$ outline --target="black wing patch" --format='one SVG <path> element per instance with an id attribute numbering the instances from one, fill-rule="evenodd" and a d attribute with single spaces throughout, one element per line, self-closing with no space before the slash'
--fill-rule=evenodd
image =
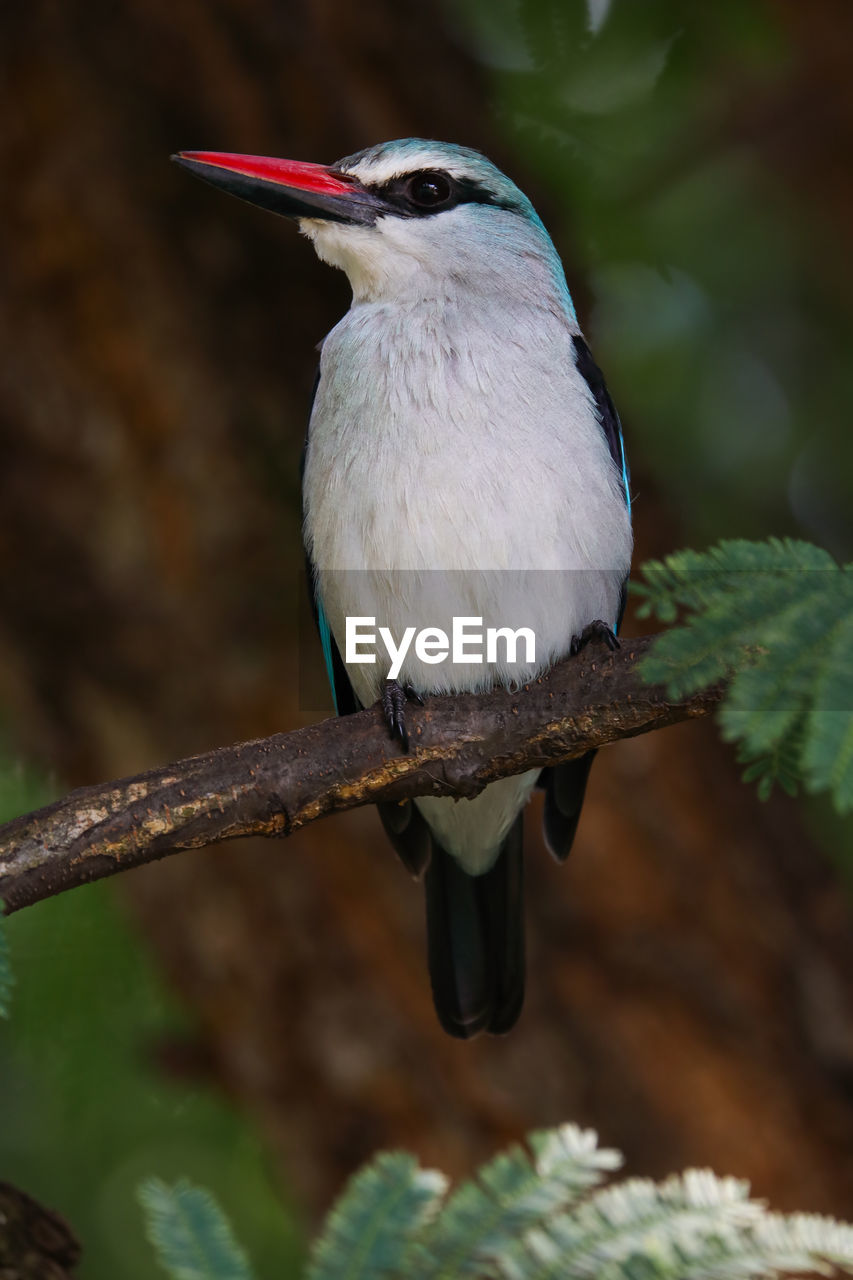
<path id="1" fill-rule="evenodd" d="M 580 335 L 574 335 L 573 339 L 577 368 L 589 387 L 595 403 L 597 412 L 612 458 L 622 475 L 625 489 L 626 502 L 630 509 L 629 474 L 625 457 L 622 432 L 620 420 L 605 384 L 603 374 L 595 362 L 585 341 Z"/>
<path id="2" fill-rule="evenodd" d="M 581 758 L 543 770 L 537 785 L 546 791 L 544 822 L 546 842 L 553 856 L 560 862 L 564 861 L 572 847 L 580 816 L 590 769 L 596 754 L 594 749 Z M 578 370 L 587 383 L 595 404 L 598 418 L 607 441 L 610 454 L 622 477 L 626 504 L 630 513 L 630 479 L 626 461 L 620 420 L 607 390 L 601 370 L 596 364 L 584 339 L 575 334 L 573 341 Z M 621 587 L 615 630 L 619 631 L 626 604 L 628 580 L 627 576 Z"/>

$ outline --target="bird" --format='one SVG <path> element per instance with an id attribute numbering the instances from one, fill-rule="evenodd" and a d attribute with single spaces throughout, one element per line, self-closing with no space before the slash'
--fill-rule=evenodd
<path id="1" fill-rule="evenodd" d="M 534 207 L 516 184 L 476 149 L 409 137 L 368 147 L 329 165 L 225 152 L 183 151 L 174 160 L 216 187 L 297 222 L 321 260 L 346 272 L 352 291 L 351 307 L 322 342 L 303 458 L 304 541 L 317 625 L 338 715 L 380 702 L 391 735 L 408 751 L 407 706 L 413 700 L 524 683 L 593 641 L 617 648 L 632 553 L 630 481 L 620 420 L 579 325 L 560 258 Z M 426 796 L 378 807 L 384 827 L 404 865 L 425 883 L 428 965 L 435 1009 L 444 1031 L 460 1039 L 508 1032 L 521 1014 L 525 984 L 521 816 L 536 786 L 544 790 L 544 835 L 556 860 L 565 860 L 574 839 L 594 751 L 579 759 L 492 782 L 473 799 Z M 531 630 L 535 652 L 495 648 L 492 663 L 465 661 L 471 647 L 435 659 L 435 640 L 457 620 Z M 417 630 L 428 639 L 408 649 L 395 672 L 378 642 L 373 662 L 346 642 L 348 621 L 383 624 L 392 638 Z"/>

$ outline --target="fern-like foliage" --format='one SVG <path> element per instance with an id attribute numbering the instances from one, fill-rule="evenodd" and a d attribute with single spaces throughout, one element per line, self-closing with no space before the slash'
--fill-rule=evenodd
<path id="1" fill-rule="evenodd" d="M 571 1124 L 529 1136 L 530 1155 L 518 1146 L 496 1158 L 447 1198 L 447 1179 L 400 1152 L 383 1152 L 353 1178 L 329 1216 L 311 1256 L 306 1280 L 391 1280 L 456 1279 L 501 1280 L 768 1280 L 801 1274 L 853 1275 L 853 1226 L 815 1215 L 782 1216 L 749 1199 L 749 1183 L 693 1169 L 658 1183 L 639 1177 L 601 1187 L 604 1179 L 622 1163 L 619 1153 L 599 1146 L 596 1134 Z M 149 1217 L 149 1233 L 172 1280 L 241 1280 L 249 1274 L 221 1213 L 207 1194 L 181 1184 L 172 1189 L 152 1180 L 140 1192 Z"/>
<path id="2" fill-rule="evenodd" d="M 352 1179 L 329 1216 L 312 1253 L 306 1280 L 421 1280 L 428 1276 L 440 1280 L 656 1280 L 769 1280 L 806 1273 L 853 1275 L 853 1226 L 812 1215 L 775 1215 L 749 1197 L 748 1183 L 695 1169 L 657 1183 L 641 1178 L 601 1185 L 621 1162 L 620 1153 L 599 1147 L 595 1133 L 569 1125 L 529 1135 L 530 1154 L 516 1146 L 481 1168 L 475 1177 L 447 1197 L 447 1181 L 440 1173 L 420 1169 L 414 1158 L 402 1153 L 382 1153 Z M 243 1279 L 248 1273 L 222 1216 L 209 1197 L 182 1184 L 175 1189 L 150 1181 L 140 1193 L 149 1215 L 149 1233 L 172 1280 Z M 208 1260 L 220 1250 L 227 1269 L 213 1270 Z M 229 1249 L 236 1262 L 227 1270 Z"/>
<path id="3" fill-rule="evenodd" d="M 171 1186 L 156 1178 L 150 1178 L 140 1186 L 138 1193 L 146 1218 L 146 1231 L 161 1264 L 171 1280 L 253 1280 L 253 1273 L 243 1251 L 234 1238 L 229 1222 L 216 1202 L 208 1192 L 182 1180 Z"/>
<path id="4" fill-rule="evenodd" d="M 369 1280 L 400 1275 L 401 1257 L 411 1240 L 416 1239 L 438 1211 L 448 1183 L 442 1173 L 421 1169 L 413 1156 L 400 1152 L 386 1152 L 379 1155 L 352 1179 L 327 1218 L 324 1229 L 313 1247 L 306 1280 Z"/>
<path id="5" fill-rule="evenodd" d="M 749 1196 L 749 1184 L 732 1178 L 718 1178 L 708 1170 L 691 1170 L 658 1183 L 637 1178 L 607 1188 L 589 1197 L 574 1214 L 557 1217 L 546 1229 L 528 1234 L 498 1266 L 506 1280 L 550 1280 L 559 1276 L 603 1280 L 725 1280 L 772 1277 L 816 1271 L 830 1275 L 839 1266 L 848 1272 L 853 1268 L 853 1228 L 822 1217 L 773 1215 Z"/>
<path id="6" fill-rule="evenodd" d="M 9 954 L 8 941 L 5 928 L 5 922 L 3 917 L 4 903 L 0 899 L 0 1018 L 8 1018 L 14 979 Z"/>
<path id="7" fill-rule="evenodd" d="M 776 781 L 791 793 L 802 779 L 811 791 L 829 791 L 839 813 L 853 811 L 853 565 L 841 566 L 824 550 L 802 541 L 771 539 L 765 542 L 725 541 L 705 553 L 682 551 L 642 566 L 643 579 L 632 590 L 644 599 L 638 614 L 680 623 L 659 637 L 640 667 L 647 681 L 665 685 L 672 698 L 687 695 L 725 678 L 730 683 L 719 716 L 724 737 L 739 743 L 740 759 L 749 766 L 744 777 L 758 782 L 759 794 L 765 798 Z"/>
<path id="8" fill-rule="evenodd" d="M 437 1280 L 441 1277 L 490 1275 L 490 1265 L 509 1251 L 515 1241 L 571 1205 L 622 1163 L 619 1152 L 598 1148 L 596 1134 L 568 1124 L 557 1130 L 532 1133 L 528 1138 L 532 1159 L 525 1150 L 516 1145 L 481 1168 L 474 1179 L 464 1183 L 453 1193 L 431 1230 L 414 1243 L 407 1260 L 406 1275 L 415 1280 Z"/>

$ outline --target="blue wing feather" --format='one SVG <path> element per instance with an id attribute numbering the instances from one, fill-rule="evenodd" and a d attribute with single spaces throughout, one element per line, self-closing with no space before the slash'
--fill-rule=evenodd
<path id="1" fill-rule="evenodd" d="M 317 618 L 317 622 L 327 676 L 331 690 L 336 714 L 340 714 L 335 677 L 335 666 L 332 648 L 332 638 L 327 618 L 321 602 L 315 591 L 314 596 Z"/>

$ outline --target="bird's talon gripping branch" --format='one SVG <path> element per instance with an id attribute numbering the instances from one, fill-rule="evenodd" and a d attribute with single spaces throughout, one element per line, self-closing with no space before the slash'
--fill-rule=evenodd
<path id="1" fill-rule="evenodd" d="M 570 653 L 573 657 L 578 654 L 592 641 L 599 641 L 605 644 L 610 651 L 617 651 L 620 647 L 620 643 L 613 629 L 605 622 L 600 619 L 596 619 L 587 625 L 581 633 L 572 638 L 570 646 Z"/>
<path id="2" fill-rule="evenodd" d="M 423 698 L 407 683 L 404 687 L 395 679 L 385 681 L 380 699 L 382 710 L 392 738 L 399 739 L 405 753 L 409 751 L 409 737 L 405 719 L 406 702 L 410 699 L 423 706 Z"/>

